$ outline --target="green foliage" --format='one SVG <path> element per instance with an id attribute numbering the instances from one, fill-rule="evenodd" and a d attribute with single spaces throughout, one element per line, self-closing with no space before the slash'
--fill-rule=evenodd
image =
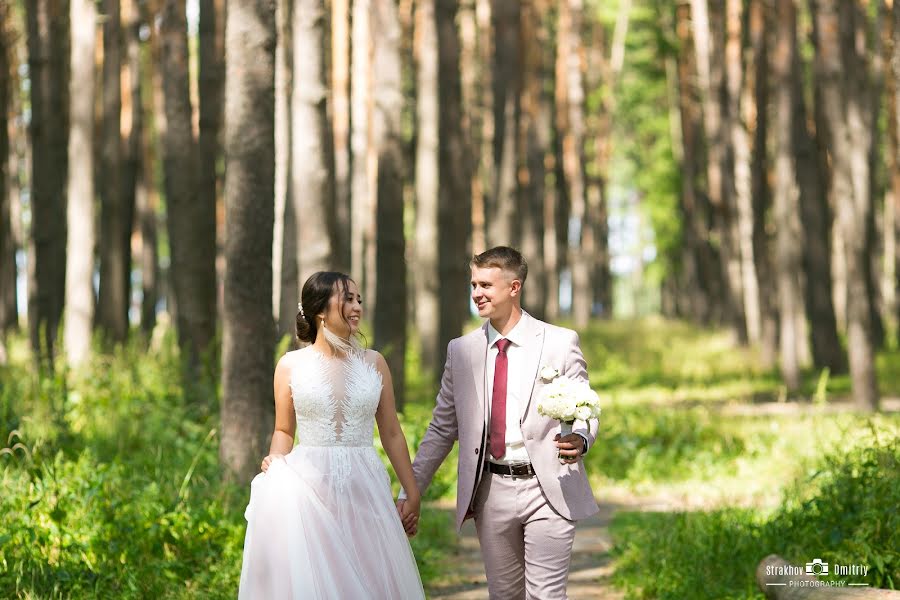
<path id="1" fill-rule="evenodd" d="M 727 508 L 698 513 L 619 513 L 611 526 L 618 558 L 614 580 L 629 591 L 629 597 L 666 599 L 697 598 L 763 598 L 755 586 L 754 574 L 757 563 L 769 553 L 778 553 L 795 564 L 803 565 L 814 558 L 820 558 L 832 564 L 862 564 L 871 567 L 867 576 L 838 576 L 833 573 L 828 579 L 870 584 L 875 587 L 895 589 L 900 581 L 900 513 L 895 509 L 900 503 L 900 434 L 882 438 L 868 438 L 849 453 L 835 453 L 821 460 L 819 470 L 799 479 L 786 490 L 781 508 L 768 516 L 758 509 Z"/>

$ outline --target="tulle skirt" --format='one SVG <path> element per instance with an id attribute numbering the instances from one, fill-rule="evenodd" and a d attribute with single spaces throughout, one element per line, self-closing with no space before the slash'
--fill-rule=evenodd
<path id="1" fill-rule="evenodd" d="M 267 472 L 257 475 L 251 483 L 251 498 L 245 513 L 247 524 L 239 596 L 240 600 L 321 599 L 347 600 L 370 599 L 424 599 L 421 581 L 411 549 L 393 501 L 388 474 L 373 447 L 322 447 L 296 446 L 283 460 L 275 460 Z"/>

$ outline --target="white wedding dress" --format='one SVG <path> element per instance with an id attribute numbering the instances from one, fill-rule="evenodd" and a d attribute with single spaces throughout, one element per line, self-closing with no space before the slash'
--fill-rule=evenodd
<path id="1" fill-rule="evenodd" d="M 247 522 L 239 596 L 240 600 L 321 599 L 348 600 L 377 599 L 419 599 L 425 597 L 413 554 L 393 501 L 388 474 L 373 446 L 374 418 L 382 387 L 382 378 L 372 362 L 373 354 L 329 359 L 310 346 L 287 354 L 291 369 L 290 384 L 297 422 L 298 443 L 284 460 L 274 460 L 267 472 L 258 474 L 251 483 L 251 497 L 245 514 Z"/>

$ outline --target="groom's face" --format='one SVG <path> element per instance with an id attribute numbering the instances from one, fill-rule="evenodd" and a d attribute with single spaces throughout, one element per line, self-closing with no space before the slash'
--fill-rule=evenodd
<path id="1" fill-rule="evenodd" d="M 472 298 L 476 306 L 480 317 L 491 319 L 504 318 L 508 316 L 518 300 L 521 284 L 514 274 L 497 267 L 482 267 L 472 266 L 471 271 Z"/>

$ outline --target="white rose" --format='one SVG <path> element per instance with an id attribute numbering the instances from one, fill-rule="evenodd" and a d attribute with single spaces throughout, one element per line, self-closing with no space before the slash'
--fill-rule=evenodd
<path id="1" fill-rule="evenodd" d="M 587 421 L 592 415 L 592 411 L 590 407 L 586 406 L 580 406 L 575 410 L 575 415 L 578 420 Z"/>
<path id="2" fill-rule="evenodd" d="M 548 366 L 544 366 L 540 371 L 540 378 L 548 382 L 553 380 L 559 376 L 559 372 L 555 368 Z"/>

